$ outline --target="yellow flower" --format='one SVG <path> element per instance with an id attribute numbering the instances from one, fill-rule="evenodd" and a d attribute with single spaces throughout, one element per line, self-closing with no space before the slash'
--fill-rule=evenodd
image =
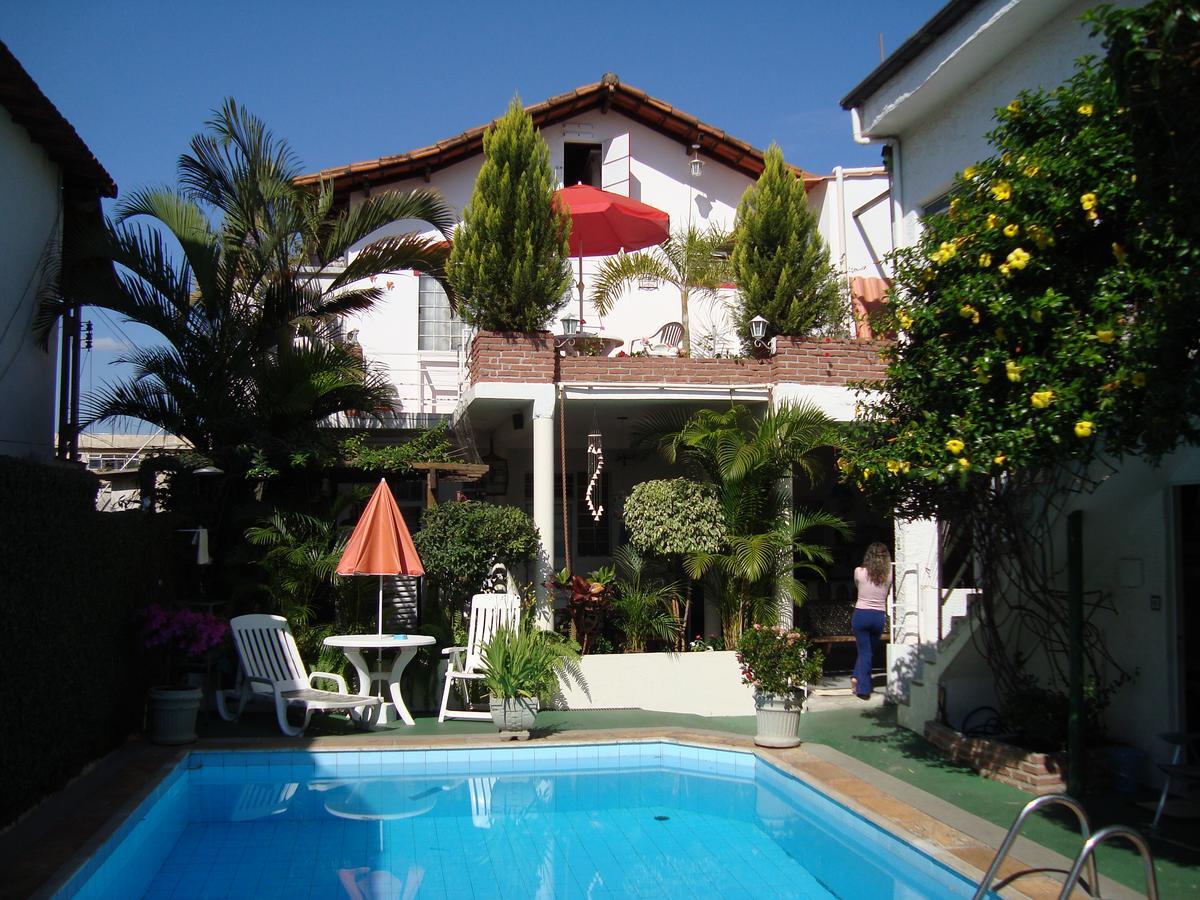
<path id="1" fill-rule="evenodd" d="M 1001 453 L 1002 454 L 997 454 L 994 458 L 994 463 L 997 465 L 1004 465 L 1006 458 L 1005 454 Z"/>
<path id="2" fill-rule="evenodd" d="M 949 204 L 949 212 L 952 216 L 956 214 L 961 204 L 960 198 L 954 197 L 956 198 L 952 198 Z"/>
<path id="3" fill-rule="evenodd" d="M 903 473 L 907 471 L 909 463 L 896 460 L 889 460 L 887 463 L 887 468 L 890 473 L 894 475 Z"/>
<path id="4" fill-rule="evenodd" d="M 1111 246 L 1114 256 L 1119 264 L 1123 265 L 1126 261 L 1127 253 L 1124 247 L 1119 243 L 1114 242 Z"/>
<path id="5" fill-rule="evenodd" d="M 998 270 L 1006 277 L 1010 276 L 1011 272 L 1010 267 L 1007 263 L 1003 263 L 998 266 Z"/>
<path id="6" fill-rule="evenodd" d="M 1074 427 L 1074 432 L 1077 437 L 1083 439 L 1092 436 L 1094 425 L 1090 420 L 1079 420 Z"/>
<path id="7" fill-rule="evenodd" d="M 1053 401 L 1055 393 L 1051 390 L 1044 390 L 1032 393 L 1030 398 L 1032 406 L 1037 409 L 1046 409 Z"/>
<path id="8" fill-rule="evenodd" d="M 864 482 L 869 479 L 873 471 L 869 468 L 864 468 L 862 472 L 862 478 Z"/>
<path id="9" fill-rule="evenodd" d="M 1006 108 L 1009 113 L 1014 115 L 1019 114 L 1021 106 L 1019 100 L 1015 99 L 1009 103 Z"/>
<path id="10" fill-rule="evenodd" d="M 1012 195 L 1012 189 L 1011 184 L 1007 181 L 1001 181 L 991 185 L 991 192 L 994 198 L 999 201 L 1008 201 Z"/>
<path id="11" fill-rule="evenodd" d="M 1044 249 L 1049 245 L 1053 244 L 1053 237 L 1043 228 L 1035 224 L 1027 227 L 1026 232 L 1034 241 L 1039 249 Z"/>
<path id="12" fill-rule="evenodd" d="M 964 304 L 959 310 L 959 314 L 964 318 L 969 318 L 973 324 L 978 324 L 980 320 L 980 315 L 977 309 L 969 304 Z"/>
<path id="13" fill-rule="evenodd" d="M 1036 309 L 1031 312 L 1031 316 L 1032 320 L 1036 323 L 1041 323 L 1043 318 L 1043 313 L 1040 309 Z"/>
<path id="14" fill-rule="evenodd" d="M 1078 108 L 1078 113 L 1085 116 L 1091 116 L 1094 111 L 1093 105 L 1090 103 L 1083 103 Z"/>
<path id="15" fill-rule="evenodd" d="M 1088 221 L 1096 221 L 1099 219 L 1099 215 L 1098 211 L 1094 209 L 1090 209 L 1084 214 Z"/>
<path id="16" fill-rule="evenodd" d="M 1110 344 L 1114 342 L 1116 337 L 1115 332 L 1110 329 L 1103 329 L 1095 331 L 1095 336 L 1101 343 Z"/>
<path id="17" fill-rule="evenodd" d="M 1098 199 L 1096 194 L 1090 192 L 1082 195 L 1081 194 L 1080 201 L 1082 209 L 1087 210 L 1092 210 L 1096 208 L 1098 204 Z"/>
<path id="18" fill-rule="evenodd" d="M 1133 172 L 1130 176 L 1130 180 L 1131 184 L 1136 184 L 1137 182 L 1137 174 Z"/>
<path id="19" fill-rule="evenodd" d="M 986 220 L 986 227 L 989 229 L 994 229 L 999 221 L 999 217 L 993 213 L 989 213 Z"/>
<path id="20" fill-rule="evenodd" d="M 1023 171 L 1026 176 L 1031 178 L 1037 176 L 1040 171 L 1040 167 L 1034 164 L 1027 165 Z"/>
<path id="21" fill-rule="evenodd" d="M 837 460 L 837 467 L 844 473 L 849 473 L 853 468 L 853 464 L 846 458 L 842 457 Z"/>
<path id="22" fill-rule="evenodd" d="M 965 168 L 962 173 L 963 178 L 967 180 L 974 179 L 978 173 L 978 168 L 973 165 Z"/>
<path id="23" fill-rule="evenodd" d="M 908 330 L 913 325 L 913 320 L 906 312 L 900 311 L 897 318 L 899 324 L 903 330 Z"/>
<path id="24" fill-rule="evenodd" d="M 946 440 L 945 447 L 947 451 L 956 456 L 960 454 L 965 447 L 964 442 L 956 438 Z"/>
<path id="25" fill-rule="evenodd" d="M 1004 235 L 1011 238 L 1016 237 L 1019 233 L 1020 229 L 1018 225 L 1014 223 L 1010 223 L 1004 227 L 1003 231 Z"/>
<path id="26" fill-rule="evenodd" d="M 1006 259 L 1007 264 L 1011 269 L 1020 270 L 1025 268 L 1030 258 L 1030 254 L 1019 246 L 1009 253 Z"/>
<path id="27" fill-rule="evenodd" d="M 960 467 L 965 469 L 970 467 L 970 462 L 968 458 L 964 457 L 960 457 L 957 461 Z"/>
<path id="28" fill-rule="evenodd" d="M 1141 388 L 1145 386 L 1146 382 L 1146 377 L 1144 373 L 1139 372 L 1133 374 L 1131 377 L 1131 382 L 1134 387 Z"/>
<path id="29" fill-rule="evenodd" d="M 1007 379 L 1011 382 L 1020 382 L 1022 377 L 1024 366 L 1010 360 L 1005 363 Z"/>
<path id="30" fill-rule="evenodd" d="M 981 267 L 990 267 L 992 263 L 992 257 L 990 253 L 984 252 L 979 255 L 978 262 Z"/>

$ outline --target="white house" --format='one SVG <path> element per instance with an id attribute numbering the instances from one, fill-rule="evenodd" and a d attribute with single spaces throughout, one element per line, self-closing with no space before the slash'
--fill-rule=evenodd
<path id="1" fill-rule="evenodd" d="M 387 363 L 397 387 L 400 426 L 407 424 L 410 414 L 453 413 L 457 431 L 478 446 L 485 460 L 508 472 L 504 483 L 488 482 L 493 498 L 528 509 L 553 552 L 543 567 L 561 567 L 568 551 L 574 570 L 581 573 L 607 562 L 621 541 L 620 505 L 629 488 L 666 468 L 630 458 L 631 439 L 639 419 L 648 411 L 738 402 L 761 405 L 793 399 L 812 399 L 842 421 L 853 417 L 854 394 L 847 384 L 879 373 L 878 346 L 865 340 L 805 341 L 780 338 L 773 353 L 758 359 L 725 358 L 740 345 L 730 329 L 727 304 L 736 296 L 732 284 L 713 302 L 691 302 L 693 359 L 626 357 L 633 340 L 654 334 L 663 324 L 680 320 L 679 294 L 672 289 L 629 290 L 603 318 L 585 301 L 582 318 L 607 339 L 603 356 L 574 355 L 555 321 L 535 335 L 467 334 L 451 315 L 444 293 L 432 279 L 399 272 L 384 278 L 388 299 L 369 313 L 346 321 L 369 360 Z M 763 152 L 607 74 L 597 82 L 528 107 L 563 185 L 585 183 L 642 201 L 668 213 L 674 230 L 692 224 L 732 229 L 738 200 L 763 170 Z M 892 249 L 887 177 L 882 168 L 840 169 L 825 177 L 794 169 L 804 181 L 824 235 L 850 289 L 868 293 L 872 281 L 884 277 L 883 257 Z M 352 204 L 373 191 L 433 186 L 459 212 L 466 205 L 481 165 L 484 125 L 426 148 L 305 176 L 303 183 L 331 182 L 339 201 Z M 596 522 L 586 505 L 587 449 L 591 433 L 600 435 L 606 466 L 597 486 L 606 513 Z M 879 521 L 860 531 L 862 541 L 890 531 L 890 523 Z M 834 574 L 839 597 L 846 592 L 851 573 L 845 565 Z M 853 515 L 855 500 L 839 493 L 833 503 Z M 583 259 L 583 280 L 588 287 L 598 259 Z M 826 484 L 816 502 L 825 502 L 835 487 Z M 563 517 L 571 536 L 570 547 L 563 547 Z M 574 297 L 562 313 L 579 312 Z"/>
<path id="2" fill-rule="evenodd" d="M 984 136 L 993 126 L 993 113 L 1023 89 L 1053 88 L 1071 75 L 1076 57 L 1102 51 L 1081 19 L 1091 0 L 961 0 L 945 7 L 847 95 L 841 104 L 850 112 L 855 140 L 884 146 L 891 158 L 897 246 L 912 245 L 920 235 L 922 215 L 942 208 L 956 172 L 990 154 Z M 1118 662 L 1139 677 L 1117 693 L 1107 719 L 1113 736 L 1161 758 L 1169 751 L 1155 736 L 1165 731 L 1200 729 L 1200 619 L 1187 611 L 1200 587 L 1195 549 L 1200 530 L 1200 451 L 1183 448 L 1154 469 L 1133 460 L 1076 505 L 1084 511 L 1085 591 L 1100 591 L 1117 612 L 1099 619 Z M 958 728 L 971 709 L 998 703 L 987 671 L 964 630 L 944 641 L 952 617 L 965 611 L 963 596 L 940 601 L 939 569 L 945 555 L 934 523 L 924 522 L 897 529 L 900 641 L 909 648 L 893 650 L 892 687 L 905 701 L 898 710 L 901 723 L 917 731 L 937 715 L 940 692 L 950 724 Z"/>
<path id="3" fill-rule="evenodd" d="M 100 220 L 100 197 L 115 197 L 116 185 L 69 123 L 42 92 L 7 47 L 0 42 L 0 193 L 5 206 L 0 226 L 0 340 L 0 454 L 43 459 L 54 457 L 56 425 L 55 404 L 56 377 L 62 386 L 57 423 L 61 455 L 71 458 L 74 446 L 78 403 L 79 317 L 76 311 L 64 317 L 61 372 L 56 372 L 55 337 L 43 348 L 34 336 L 33 326 L 40 296 L 56 277 L 66 282 L 80 274 L 73 258 L 71 238 L 83 222 Z"/>

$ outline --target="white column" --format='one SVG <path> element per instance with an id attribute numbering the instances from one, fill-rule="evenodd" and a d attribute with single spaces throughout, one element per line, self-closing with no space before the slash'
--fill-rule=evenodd
<path id="1" fill-rule="evenodd" d="M 535 400 L 533 411 L 533 519 L 541 537 L 542 549 L 535 566 L 536 602 L 535 617 L 539 629 L 550 630 L 553 626 L 552 596 L 544 584 L 553 576 L 554 524 L 554 423 L 554 399 L 552 389 L 548 397 Z"/>

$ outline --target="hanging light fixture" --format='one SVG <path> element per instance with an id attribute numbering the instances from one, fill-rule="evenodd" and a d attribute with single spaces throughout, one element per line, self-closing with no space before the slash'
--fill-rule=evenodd
<path id="1" fill-rule="evenodd" d="M 638 289 L 644 291 L 655 290 L 658 286 L 658 279 L 651 275 L 647 274 L 641 274 L 638 279 Z"/>
<path id="2" fill-rule="evenodd" d="M 697 142 L 691 145 L 692 152 L 692 156 L 689 163 L 691 175 L 697 178 L 701 176 L 704 164 L 704 161 L 699 158 L 698 153 L 700 146 Z"/>
<path id="3" fill-rule="evenodd" d="M 601 475 L 604 465 L 602 438 L 594 412 L 592 429 L 588 435 L 587 457 L 588 469 L 588 480 L 585 497 L 587 506 L 594 522 L 599 522 L 603 515 L 604 509 L 602 491 Z"/>
<path id="4" fill-rule="evenodd" d="M 506 496 L 508 492 L 509 480 L 509 466 L 507 461 L 494 452 L 494 434 L 489 442 L 489 452 L 481 457 L 481 461 L 489 467 L 483 486 L 486 494 L 490 496 Z"/>

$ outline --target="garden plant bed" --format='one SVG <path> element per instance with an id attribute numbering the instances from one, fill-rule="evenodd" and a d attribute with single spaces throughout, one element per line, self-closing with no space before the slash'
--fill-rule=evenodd
<path id="1" fill-rule="evenodd" d="M 986 777 L 1037 795 L 1063 792 L 1066 788 L 1066 754 L 1062 752 L 1053 753 L 1033 752 L 1006 742 L 1000 737 L 969 737 L 935 721 L 928 721 L 924 730 L 925 737 L 953 761 L 968 766 Z"/>

